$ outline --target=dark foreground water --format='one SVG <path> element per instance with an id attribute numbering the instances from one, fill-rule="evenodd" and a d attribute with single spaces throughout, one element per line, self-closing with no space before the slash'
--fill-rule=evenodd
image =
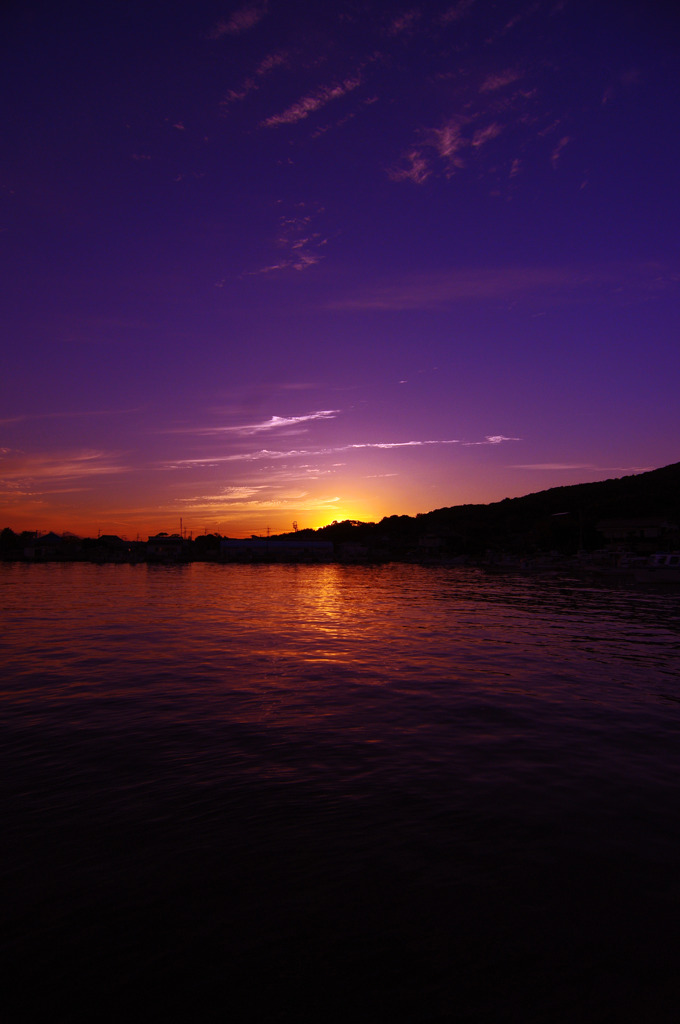
<path id="1" fill-rule="evenodd" d="M 478 571 L 393 565 L 382 567 L 189 565 L 184 567 L 1 564 L 0 575 L 3 902 L 1 1021 L 108 1020 L 567 1022 L 677 1021 L 680 995 L 680 593 L 593 586 L 574 580 L 485 575 Z"/>

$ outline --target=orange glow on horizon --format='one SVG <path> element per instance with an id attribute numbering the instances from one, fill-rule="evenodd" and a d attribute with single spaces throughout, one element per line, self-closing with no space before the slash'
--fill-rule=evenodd
<path id="1" fill-rule="evenodd" d="M 411 460 L 403 464 L 390 455 L 390 473 L 375 474 L 375 465 L 357 467 L 356 473 L 341 469 L 333 474 L 331 483 L 305 479 L 302 474 L 287 481 L 285 490 L 278 483 L 274 474 L 263 473 L 255 484 L 226 488 L 222 479 L 206 479 L 199 485 L 172 480 L 172 494 L 161 477 L 151 491 L 146 479 L 120 480 L 98 489 L 88 486 L 49 490 L 6 491 L 0 510 L 0 529 L 8 527 L 15 532 L 71 533 L 77 536 L 95 538 L 100 534 L 111 534 L 133 540 L 163 533 L 191 536 L 213 533 L 236 539 L 290 533 L 296 528 L 317 530 L 335 522 L 354 521 L 378 524 L 384 517 L 425 514 L 436 509 L 465 504 L 487 504 L 540 491 L 555 485 L 574 484 L 623 474 L 577 466 L 556 470 L 551 478 L 534 473 L 531 467 L 506 467 L 483 462 L 448 465 L 445 472 L 434 466 L 420 465 Z"/>
<path id="2" fill-rule="evenodd" d="M 134 540 L 138 537 L 143 540 L 158 533 L 179 534 L 180 528 L 186 536 L 215 533 L 236 539 L 290 533 L 294 531 L 295 522 L 299 531 L 307 529 L 318 530 L 333 523 L 349 520 L 375 523 L 392 512 L 388 511 L 371 515 L 365 503 L 360 502 L 355 510 L 348 506 L 315 512 L 272 509 L 271 513 L 259 509 L 255 515 L 236 511 L 230 515 L 190 515 L 173 512 L 162 514 L 138 516 L 119 510 L 98 515 L 96 511 L 68 512 L 44 507 L 23 509 L 15 507 L 10 514 L 5 513 L 0 522 L 0 529 L 8 527 L 16 533 L 37 532 L 42 535 L 51 532 L 59 534 L 70 533 L 82 538 L 95 538 L 100 534 L 110 534 Z"/>

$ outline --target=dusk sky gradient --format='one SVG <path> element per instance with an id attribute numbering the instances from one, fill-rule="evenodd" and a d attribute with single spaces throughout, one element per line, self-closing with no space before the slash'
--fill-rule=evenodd
<path id="1" fill-rule="evenodd" d="M 134 535 L 180 529 L 238 536 L 316 526 L 348 518 L 368 521 L 470 502 L 490 502 L 558 485 L 606 479 L 655 468 L 680 460 L 680 201 L 680 21 L 671 4 L 458 0 L 452 3 L 186 2 L 26 3 L 3 7 L 3 142 L 0 174 L 3 332 L 0 393 L 0 527 Z"/>

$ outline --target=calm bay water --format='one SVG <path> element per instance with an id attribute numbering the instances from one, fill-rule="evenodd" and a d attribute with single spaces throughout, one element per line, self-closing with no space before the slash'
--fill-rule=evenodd
<path id="1" fill-rule="evenodd" d="M 2 1019 L 213 1019 L 241 1021 L 676 1021 L 680 940 L 680 595 L 677 591 L 593 585 L 571 579 L 487 575 L 477 570 L 407 566 L 125 566 L 0 564 L 5 822 Z"/>

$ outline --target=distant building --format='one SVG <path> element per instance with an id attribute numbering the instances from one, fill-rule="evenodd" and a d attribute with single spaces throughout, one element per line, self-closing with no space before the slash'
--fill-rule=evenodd
<path id="1" fill-rule="evenodd" d="M 148 561 L 160 561 L 165 562 L 176 561 L 180 561 L 184 560 L 186 546 L 185 542 L 181 536 L 177 534 L 170 535 L 162 533 L 157 535 L 149 537 L 146 546 L 146 553 Z"/>
<path id="2" fill-rule="evenodd" d="M 102 534 L 92 543 L 91 560 L 105 562 L 120 562 L 127 561 L 131 558 L 132 547 L 131 543 L 115 535 Z"/>
<path id="3" fill-rule="evenodd" d="M 32 545 L 28 546 L 23 550 L 26 558 L 34 560 L 56 560 L 63 557 L 65 548 L 65 543 L 62 537 L 53 532 L 49 532 L 41 537 L 36 537 Z"/>

